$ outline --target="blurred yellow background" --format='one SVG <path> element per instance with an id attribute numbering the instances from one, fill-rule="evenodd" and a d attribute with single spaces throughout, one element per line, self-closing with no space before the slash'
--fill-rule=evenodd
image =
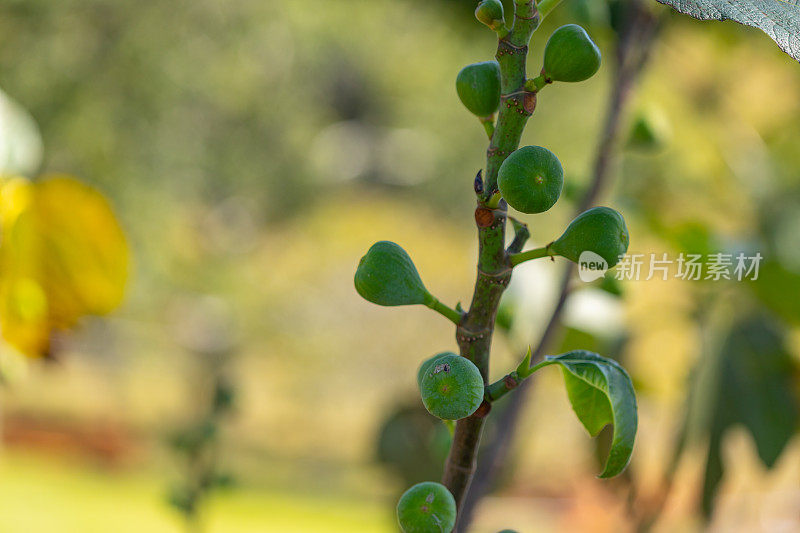
<path id="1" fill-rule="evenodd" d="M 174 430 L 203 415 L 209 377 L 208 353 L 225 352 L 224 371 L 237 391 L 234 412 L 220 427 L 219 464 L 235 478 L 234 487 L 213 493 L 200 514 L 210 532 L 395 532 L 393 503 L 407 484 L 397 471 L 378 461 L 381 424 L 400 405 L 418 405 L 415 376 L 418 363 L 435 352 L 456 349 L 451 327 L 424 308 L 382 309 L 360 300 L 351 283 L 357 261 L 375 240 L 395 240 L 411 254 L 426 284 L 444 303 L 468 302 L 475 272 L 472 178 L 484 162 L 485 133 L 454 95 L 455 74 L 467 63 L 491 59 L 495 36 L 472 20 L 473 3 L 453 0 L 215 1 L 8 0 L 0 6 L 0 87 L 14 112 L 0 113 L 0 160 L 6 173 L 36 176 L 67 172 L 103 193 L 113 207 L 131 250 L 126 301 L 108 317 L 84 317 L 75 329 L 54 333 L 51 358 L 26 359 L 0 346 L 3 447 L 0 453 L 0 532 L 180 531 L 186 525 L 167 501 L 168 488 L 185 474 L 168 441 Z M 645 115 L 662 125 L 663 145 L 645 151 L 623 146 L 606 203 L 624 212 L 631 235 L 630 254 L 759 249 L 781 274 L 766 281 L 717 283 L 654 280 L 623 283 L 624 298 L 610 302 L 591 288 L 567 308 L 565 325 L 589 339 L 626 338 L 618 356 L 630 371 L 639 394 L 640 426 L 628 483 L 599 481 L 595 446 L 572 414 L 556 371 L 538 376 L 513 448 L 513 468 L 478 510 L 473 531 L 628 531 L 636 528 L 624 487 L 635 486 L 642 506 L 659 499 L 686 409 L 692 367 L 718 350 L 726 333 L 746 312 L 765 313 L 779 325 L 795 368 L 800 361 L 798 294 L 800 265 L 800 67 L 761 33 L 729 23 L 704 23 L 669 15 L 624 119 L 626 133 L 636 117 Z M 701 520 L 698 502 L 705 460 L 701 448 L 682 455 L 655 531 L 797 531 L 800 527 L 800 446 L 796 419 L 785 419 L 782 429 L 794 434 L 770 470 L 760 460 L 753 437 L 742 425 L 733 425 L 720 444 L 725 469 L 711 521 Z M 522 143 L 545 145 L 562 159 L 566 181 L 579 189 L 587 183 L 612 75 L 603 66 L 592 80 L 545 89 Z M 510 290 L 520 301 L 514 335 L 495 339 L 491 374 L 499 378 L 518 361 L 520 347 L 537 339 L 554 299 L 561 262 L 520 266 Z M 567 0 L 533 37 L 528 70 L 538 70 L 547 35 L 562 23 L 580 22 L 610 56 L 613 37 L 607 18 L 592 1 Z M 573 214 L 573 195 L 545 215 L 525 216 L 537 247 L 555 238 Z M 787 373 L 797 395 L 800 381 L 793 369 Z"/>

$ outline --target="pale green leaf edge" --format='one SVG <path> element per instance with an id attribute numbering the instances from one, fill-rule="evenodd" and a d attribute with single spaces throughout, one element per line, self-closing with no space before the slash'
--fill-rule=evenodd
<path id="1" fill-rule="evenodd" d="M 732 20 L 738 23 L 760 29 L 776 42 L 780 48 L 795 60 L 800 62 L 800 4 L 795 0 L 658 0 L 658 2 L 669 6 L 682 13 L 701 20 Z"/>
<path id="2" fill-rule="evenodd" d="M 556 356 L 548 356 L 541 365 L 559 364 L 574 376 L 588 385 L 603 392 L 611 405 L 613 432 L 611 449 L 603 471 L 598 477 L 603 478 L 613 477 L 621 473 L 628 465 L 633 450 L 638 423 L 637 405 L 635 393 L 631 380 L 625 369 L 616 362 L 591 352 L 579 350 Z M 600 370 L 606 381 L 605 386 L 591 382 L 575 372 L 571 365 L 587 365 L 593 365 Z M 613 393 L 618 390 L 620 394 Z"/>

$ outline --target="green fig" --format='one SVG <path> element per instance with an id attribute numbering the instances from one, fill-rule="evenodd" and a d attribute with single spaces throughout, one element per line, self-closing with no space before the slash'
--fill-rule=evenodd
<path id="1" fill-rule="evenodd" d="M 469 65 L 465 67 L 458 73 L 456 81 L 456 90 L 461 101 L 468 110 L 479 117 L 489 117 L 498 110 L 500 99 L 500 73 L 499 64 L 494 60 Z"/>
<path id="2" fill-rule="evenodd" d="M 450 533 L 454 528 L 457 514 L 457 510 L 454 497 L 444 485 L 434 482 L 422 482 L 411 487 L 402 495 L 397 504 L 397 514 L 399 525 L 404 533 Z"/>
<path id="3" fill-rule="evenodd" d="M 530 214 L 544 212 L 551 208 L 559 198 L 563 185 L 563 169 L 557 157 L 549 150 L 540 146 L 526 146 L 517 150 L 507 157 L 500 167 L 498 175 L 498 184 L 501 194 L 508 204 L 519 211 Z"/>
<path id="4" fill-rule="evenodd" d="M 435 362 L 439 357 L 446 355 L 457 355 L 450 352 L 440 352 L 425 360 L 421 364 L 418 370 L 417 379 L 418 386 L 421 387 L 422 381 L 425 374 Z"/>
<path id="5" fill-rule="evenodd" d="M 490 28 L 494 30 L 500 27 L 504 22 L 504 12 L 502 3 L 498 0 L 482 0 L 475 9 L 475 15 L 478 20 Z"/>
<path id="6" fill-rule="evenodd" d="M 456 420 L 464 418 L 474 413 L 482 403 L 484 394 L 484 382 L 479 370 L 470 360 L 455 354 L 448 354 L 438 357 L 425 373 L 420 385 L 420 389 L 424 406 L 433 415 L 444 420 Z"/>
<path id="7" fill-rule="evenodd" d="M 545 47 L 543 72 L 548 81 L 577 82 L 586 80 L 596 73 L 600 67 L 601 57 L 599 49 L 582 27 L 574 24 L 568 24 L 557 29 L 550 37 Z"/>
<path id="8" fill-rule="evenodd" d="M 354 281 L 357 292 L 365 299 L 373 303 L 384 306 L 392 306 L 421 304 L 430 305 L 434 300 L 425 287 L 409 255 L 397 244 L 387 241 L 381 241 L 374 244 L 361 259 L 356 272 Z"/>
<path id="9" fill-rule="evenodd" d="M 624 220 L 621 214 L 615 210 L 607 207 L 594 207 L 582 213 L 571 222 L 559 239 L 548 246 L 555 253 L 577 263 L 582 253 L 591 252 L 600 256 L 607 262 L 609 269 L 617 264 L 620 258 L 627 250 L 629 242 L 629 234 Z"/>
<path id="10" fill-rule="evenodd" d="M 658 150 L 665 146 L 669 141 L 671 131 L 664 115 L 656 110 L 647 110 L 638 114 L 634 121 L 628 138 L 627 147 L 644 151 L 653 150 Z"/>

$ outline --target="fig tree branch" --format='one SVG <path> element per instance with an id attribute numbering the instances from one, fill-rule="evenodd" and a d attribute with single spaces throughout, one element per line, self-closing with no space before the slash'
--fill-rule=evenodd
<path id="1" fill-rule="evenodd" d="M 618 42 L 615 58 L 616 71 L 607 107 L 607 112 L 601 136 L 597 147 L 591 182 L 576 210 L 578 214 L 593 205 L 609 185 L 611 166 L 620 135 L 620 121 L 630 97 L 632 88 L 645 66 L 660 27 L 660 21 L 656 19 L 641 5 L 640 0 L 633 0 L 629 3 L 624 28 Z M 517 391 L 507 400 L 508 404 L 495 421 L 496 432 L 483 452 L 481 466 L 465 499 L 460 512 L 460 526 L 466 530 L 473 519 L 476 504 L 495 484 L 503 467 L 507 463 L 521 413 L 533 384 L 529 379 L 510 387 Z M 542 358 L 559 330 L 561 316 L 570 292 L 571 280 L 575 270 L 574 263 L 567 261 L 562 274 L 559 290 L 559 296 L 544 330 L 534 348 L 532 357 L 534 361 Z M 503 386 L 509 386 L 513 384 L 510 380 Z"/>

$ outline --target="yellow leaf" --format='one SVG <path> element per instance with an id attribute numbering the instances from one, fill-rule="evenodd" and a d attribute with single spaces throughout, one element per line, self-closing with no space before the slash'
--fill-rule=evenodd
<path id="1" fill-rule="evenodd" d="M 6 340 L 28 355 L 39 355 L 48 348 L 51 330 L 72 327 L 82 316 L 106 314 L 121 304 L 128 275 L 129 252 L 126 240 L 109 204 L 100 193 L 72 178 L 60 175 L 47 177 L 33 184 L 18 177 L 0 181 L 0 331 Z"/>
<path id="2" fill-rule="evenodd" d="M 129 252 L 124 235 L 106 199 L 95 190 L 73 179 L 63 176 L 47 178 L 36 184 L 34 209 L 43 249 L 42 264 L 43 282 L 51 310 L 51 316 L 56 326 L 68 327 L 81 316 L 88 314 L 102 315 L 110 312 L 121 303 L 128 274 Z"/>

